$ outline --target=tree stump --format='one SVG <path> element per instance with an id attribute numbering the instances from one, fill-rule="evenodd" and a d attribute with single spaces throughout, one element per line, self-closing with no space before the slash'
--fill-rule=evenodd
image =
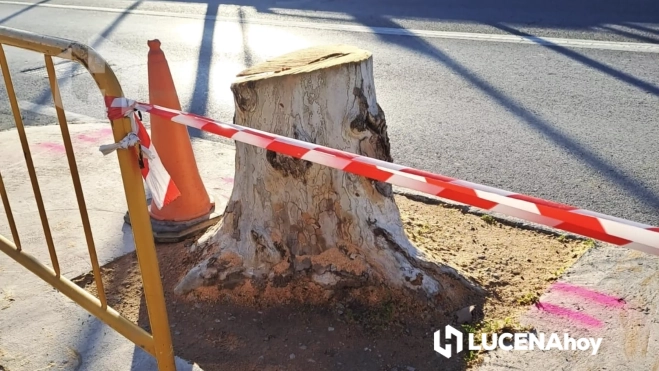
<path id="1" fill-rule="evenodd" d="M 235 173 L 234 188 L 221 222 L 204 236 L 202 262 L 189 272 L 176 287 L 176 293 L 183 294 L 203 285 L 231 286 L 248 279 L 283 287 L 295 277 L 307 277 L 325 288 L 364 286 L 371 282 L 421 292 L 430 297 L 449 295 L 459 285 L 473 289 L 478 288 L 451 268 L 427 261 L 425 254 L 410 243 L 405 234 L 391 185 L 273 152 L 236 141 Z M 377 103 L 373 74 L 373 61 L 371 53 L 351 46 L 339 45 L 306 49 L 279 57 L 243 71 L 231 86 L 235 101 L 235 123 L 244 126 L 391 162 L 390 146 L 384 112 Z"/>

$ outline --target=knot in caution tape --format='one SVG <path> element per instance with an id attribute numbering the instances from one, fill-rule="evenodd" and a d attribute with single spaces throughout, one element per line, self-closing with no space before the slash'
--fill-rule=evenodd
<path id="1" fill-rule="evenodd" d="M 99 149 L 103 154 L 103 155 L 107 155 L 118 149 L 127 149 L 134 146 L 138 145 L 140 142 L 139 138 L 135 132 L 131 132 L 119 142 L 117 143 L 101 145 Z M 141 145 L 140 144 L 140 149 L 144 156 L 145 156 L 149 159 L 154 159 L 153 155 L 149 149 Z"/>
<path id="2" fill-rule="evenodd" d="M 119 142 L 100 146 L 99 150 L 105 155 L 119 149 L 128 149 L 132 147 L 137 149 L 137 157 L 143 178 L 153 197 L 153 201 L 159 210 L 180 196 L 180 192 L 159 158 L 156 150 L 141 120 L 141 112 L 146 112 L 145 108 L 135 101 L 121 97 L 105 97 L 108 119 L 113 120 L 129 117 L 131 124 L 131 131 Z"/>
<path id="3" fill-rule="evenodd" d="M 107 115 L 110 120 L 120 119 L 124 117 L 129 117 L 131 113 L 140 112 L 145 112 L 147 108 L 135 101 L 127 98 L 122 97 L 118 98 L 106 97 L 106 105 Z"/>
<path id="4" fill-rule="evenodd" d="M 109 119 L 113 120 L 128 116 L 131 122 L 131 132 L 119 142 L 111 144 L 101 145 L 99 149 L 104 155 L 107 155 L 118 149 L 127 149 L 130 147 L 137 146 L 140 151 L 140 162 L 141 160 L 142 154 L 149 159 L 154 159 L 153 153 L 146 147 L 142 145 L 138 134 L 140 130 L 137 123 L 136 111 L 139 112 L 139 106 L 135 101 L 124 98 L 115 98 L 107 109 Z M 139 164 L 143 169 L 143 163 Z"/>

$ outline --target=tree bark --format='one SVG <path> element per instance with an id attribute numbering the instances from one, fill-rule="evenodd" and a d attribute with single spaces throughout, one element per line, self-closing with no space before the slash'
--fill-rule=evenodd
<path id="1" fill-rule="evenodd" d="M 247 278 L 281 287 L 295 277 L 308 277 L 325 288 L 355 286 L 378 282 L 391 287 L 412 289 L 433 297 L 451 290 L 457 283 L 472 289 L 478 289 L 451 268 L 428 261 L 424 252 L 412 245 L 405 235 L 391 185 L 283 155 L 236 141 L 235 184 L 222 221 L 204 236 L 202 262 L 189 272 L 175 289 L 182 294 L 203 285 L 232 286 Z M 390 146 L 384 112 L 377 103 L 373 74 L 372 53 L 349 46 L 340 45 L 307 49 L 283 56 L 243 71 L 231 86 L 234 95 L 236 124 L 391 162 Z"/>

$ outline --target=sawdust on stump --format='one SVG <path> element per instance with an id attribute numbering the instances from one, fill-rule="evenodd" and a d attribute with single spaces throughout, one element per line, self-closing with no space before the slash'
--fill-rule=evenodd
<path id="1" fill-rule="evenodd" d="M 455 321 L 455 309 L 438 311 L 422 300 L 382 287 L 370 286 L 329 291 L 308 280 L 293 280 L 283 287 L 248 282 L 235 287 L 203 287 L 184 297 L 173 295 L 173 289 L 180 279 L 197 261 L 184 243 L 157 246 L 175 352 L 179 357 L 196 362 L 206 371 L 225 369 L 246 370 L 383 370 L 430 369 L 459 370 L 468 368 L 468 363 L 461 357 L 444 358 L 433 351 L 433 332 Z M 503 224 L 491 218 L 468 213 L 462 208 L 439 203 L 419 202 L 401 195 L 395 195 L 407 235 L 416 246 L 427 251 L 437 262 L 454 267 L 489 291 L 485 297 L 464 299 L 477 307 L 471 323 L 508 319 L 514 321 L 530 306 L 529 299 L 538 296 L 592 245 L 587 242 Z M 136 258 L 133 252 L 101 268 L 109 304 L 129 319 L 150 331 Z M 95 294 L 92 275 L 88 272 L 74 281 Z M 335 260 L 332 249 L 311 258 L 310 264 Z M 339 262 L 348 266 L 357 263 L 347 260 Z"/>

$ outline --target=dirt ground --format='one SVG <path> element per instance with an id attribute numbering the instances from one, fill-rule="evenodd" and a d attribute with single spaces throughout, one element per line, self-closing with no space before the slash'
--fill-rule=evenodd
<path id="1" fill-rule="evenodd" d="M 424 303 L 399 297 L 386 288 L 374 287 L 336 293 L 328 295 L 302 282 L 286 289 L 270 291 L 266 301 L 247 286 L 233 292 L 209 287 L 184 298 L 174 295 L 172 289 L 186 271 L 197 262 L 186 249 L 191 241 L 157 246 L 175 351 L 178 356 L 197 363 L 206 371 L 227 370 L 464 370 L 478 363 L 479 355 L 464 352 L 448 360 L 433 351 L 433 332 L 456 320 L 455 313 L 437 312 Z M 415 197 L 395 196 L 410 240 L 430 253 L 436 261 L 452 266 L 481 285 L 489 293 L 477 302 L 473 318 L 465 328 L 469 331 L 504 331 L 517 328 L 517 317 L 537 300 L 538 296 L 594 243 L 503 224 L 491 217 L 467 213 L 466 209 L 436 202 L 421 202 Z M 109 304 L 128 318 L 149 331 L 149 326 L 135 253 L 120 258 L 102 268 Z M 93 278 L 90 273 L 75 279 L 78 284 L 94 292 Z"/>

